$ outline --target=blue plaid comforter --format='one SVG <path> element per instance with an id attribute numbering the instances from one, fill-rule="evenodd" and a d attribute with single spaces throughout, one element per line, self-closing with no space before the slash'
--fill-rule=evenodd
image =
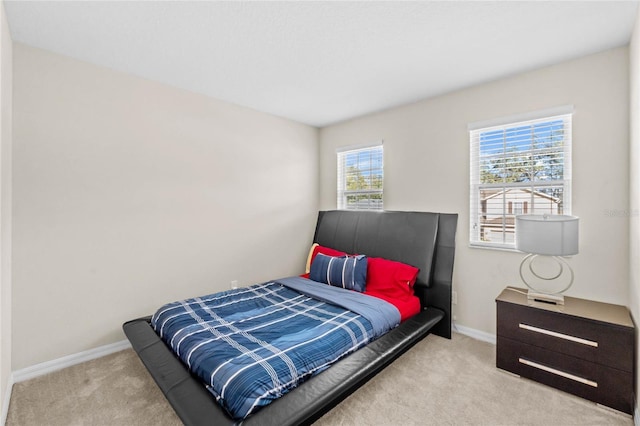
<path id="1" fill-rule="evenodd" d="M 154 329 L 188 367 L 202 380 L 221 406 L 236 420 L 242 419 L 286 393 L 306 379 L 322 371 L 341 358 L 355 351 L 399 324 L 400 316 L 396 308 L 380 299 L 295 277 L 171 303 L 162 307 L 153 315 L 151 323 Z M 310 287 L 312 296 L 303 293 L 306 287 Z"/>

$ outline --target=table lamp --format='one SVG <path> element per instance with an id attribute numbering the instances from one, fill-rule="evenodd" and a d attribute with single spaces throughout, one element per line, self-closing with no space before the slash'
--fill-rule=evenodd
<path id="1" fill-rule="evenodd" d="M 523 252 L 528 253 L 522 261 L 520 267 L 520 276 L 529 289 L 527 299 L 556 304 L 564 304 L 564 298 L 562 294 L 570 288 L 573 283 L 574 277 L 573 270 L 563 257 L 578 254 L 578 234 L 579 217 L 564 215 L 531 215 L 516 215 L 516 249 Z M 540 261 L 539 255 L 554 259 L 556 263 L 551 273 L 540 271 L 545 268 L 536 268 L 536 262 Z M 539 284 L 552 284 L 560 288 L 559 290 L 541 289 Z"/>

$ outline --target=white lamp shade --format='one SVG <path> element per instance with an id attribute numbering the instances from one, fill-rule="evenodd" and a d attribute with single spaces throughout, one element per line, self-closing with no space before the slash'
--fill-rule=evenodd
<path id="1" fill-rule="evenodd" d="M 516 249 L 523 252 L 542 255 L 557 256 L 566 256 L 573 255 L 578 253 L 578 232 L 579 218 L 574 216 L 562 215 L 518 215 L 516 218 Z"/>

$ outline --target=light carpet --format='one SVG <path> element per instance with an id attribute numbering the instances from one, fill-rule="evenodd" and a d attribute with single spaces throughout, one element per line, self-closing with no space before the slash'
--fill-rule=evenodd
<path id="1" fill-rule="evenodd" d="M 455 333 L 452 340 L 430 335 L 319 420 L 316 426 L 354 425 L 634 425 L 630 416 L 600 407 L 593 403 L 528 380 L 512 376 L 495 368 L 495 346 Z M 127 350 L 14 385 L 7 421 L 7 425 L 177 425 L 181 423 L 133 351 Z"/>

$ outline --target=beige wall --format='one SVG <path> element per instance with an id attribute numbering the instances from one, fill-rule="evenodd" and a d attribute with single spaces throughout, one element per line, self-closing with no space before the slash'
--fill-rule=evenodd
<path id="1" fill-rule="evenodd" d="M 385 183 L 385 209 L 453 212 L 459 214 L 454 286 L 458 293 L 458 305 L 453 308 L 457 324 L 489 333 L 495 333 L 495 298 L 505 285 L 519 285 L 518 268 L 522 255 L 518 253 L 469 248 L 469 144 L 467 127 L 469 123 L 572 104 L 575 108 L 573 126 L 573 213 L 580 217 L 580 253 L 570 261 L 576 272 L 576 282 L 568 294 L 626 305 L 628 294 L 628 219 L 625 214 L 628 208 L 629 186 L 628 150 L 629 116 L 628 109 L 629 89 L 628 49 L 623 47 L 397 108 L 321 129 L 320 136 L 320 208 L 327 209 L 336 206 L 336 148 L 384 139 Z"/>
<path id="2" fill-rule="evenodd" d="M 12 300 L 11 257 L 12 214 L 11 210 L 12 190 L 12 51 L 12 42 L 4 8 L 4 3 L 0 3 L 0 404 L 4 415 L 7 408 L 4 404 L 8 397 L 5 393 L 11 376 L 11 333 L 12 315 L 11 304 Z"/>
<path id="3" fill-rule="evenodd" d="M 164 302 L 228 289 L 233 278 L 243 285 L 302 272 L 313 233 L 318 205 L 318 132 L 315 128 L 19 44 L 14 44 L 14 219 L 13 370 L 124 339 L 120 326 L 124 321 L 154 312 Z"/>
<path id="4" fill-rule="evenodd" d="M 629 306 L 637 326 L 640 319 L 640 11 L 639 9 L 632 38 L 629 46 L 630 70 L 630 205 L 629 210 L 630 234 L 630 244 L 629 248 L 630 264 Z M 640 361 L 637 360 L 637 383 L 640 383 Z M 636 351 L 636 356 L 640 355 L 640 351 Z M 636 400 L 636 407 L 639 405 Z"/>

